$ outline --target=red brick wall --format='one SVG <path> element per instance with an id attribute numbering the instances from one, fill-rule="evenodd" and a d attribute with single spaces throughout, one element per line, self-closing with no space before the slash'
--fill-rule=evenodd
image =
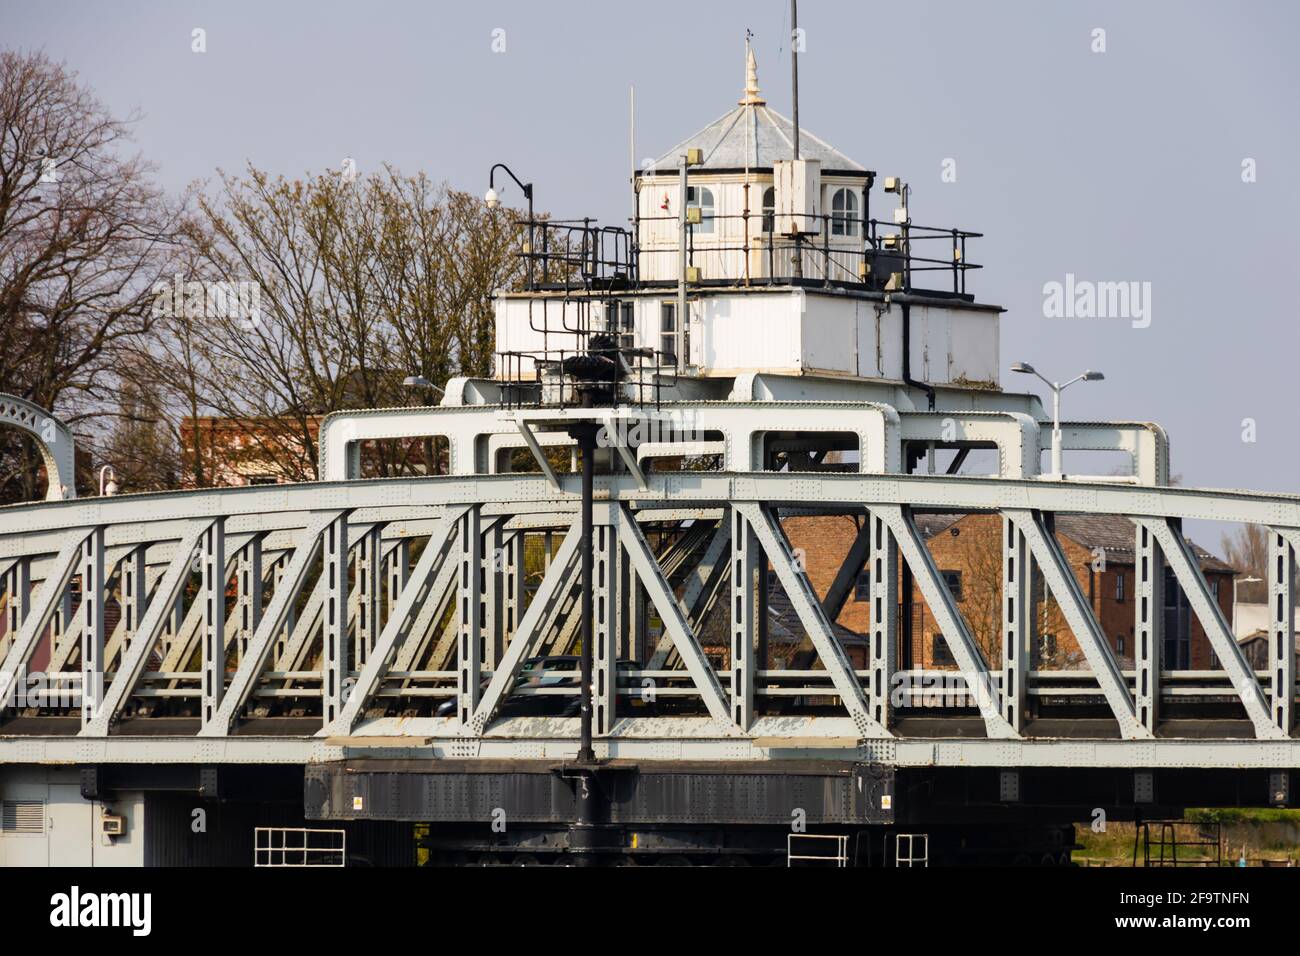
<path id="1" fill-rule="evenodd" d="M 1002 519 L 997 515 L 968 515 L 928 540 L 927 546 L 939 570 L 961 572 L 963 594 L 958 606 L 974 638 L 994 666 L 1000 661 L 1000 610 Z M 1109 561 L 1104 571 L 1093 571 L 1094 554 L 1071 539 L 1058 535 L 1062 550 L 1113 649 L 1124 658 L 1132 659 L 1135 616 L 1133 566 Z M 794 549 L 801 549 L 809 578 L 818 595 L 824 597 L 836 576 L 856 534 L 857 524 L 849 516 L 798 516 L 784 519 L 783 525 Z M 1049 598 L 1034 605 L 1035 633 L 1056 635 L 1056 657 L 1047 662 L 1034 660 L 1045 667 L 1087 667 L 1083 655 L 1055 600 Z M 934 637 L 941 632 L 918 587 L 913 587 L 912 667 L 943 667 L 934 660 Z M 870 602 L 856 601 L 851 593 L 837 621 L 851 630 L 865 634 L 870 626 Z M 1211 667 L 1211 648 L 1199 621 L 1192 614 L 1191 665 L 1195 670 Z M 1219 583 L 1219 604 L 1226 618 L 1231 618 L 1231 574 L 1207 571 L 1207 581 Z M 1124 598 L 1117 601 L 1117 576 L 1124 575 Z"/>

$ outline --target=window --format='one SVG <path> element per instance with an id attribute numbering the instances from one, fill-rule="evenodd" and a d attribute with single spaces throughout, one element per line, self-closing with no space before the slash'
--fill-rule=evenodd
<path id="1" fill-rule="evenodd" d="M 931 661 L 934 666 L 950 666 L 956 664 L 948 645 L 942 634 L 931 634 Z"/>
<path id="2" fill-rule="evenodd" d="M 714 230 L 714 197 L 712 191 L 705 187 L 697 187 L 687 186 L 687 208 L 700 208 L 701 223 L 693 227 L 697 234 L 712 234 Z"/>
<path id="3" fill-rule="evenodd" d="M 667 356 L 673 356 L 676 360 L 674 364 L 682 368 L 686 363 L 685 356 L 689 355 L 689 329 L 682 329 L 682 351 L 686 354 L 678 357 L 676 336 L 678 328 L 676 318 L 676 302 L 663 301 L 660 308 L 660 350 Z"/>
<path id="4" fill-rule="evenodd" d="M 1057 649 L 1057 642 L 1055 634 L 1043 634 L 1040 638 L 1040 658 L 1046 660 L 1051 660 L 1056 657 Z"/>
<path id="5" fill-rule="evenodd" d="M 258 475 L 254 476 L 247 476 L 246 480 L 248 485 L 273 485 L 279 483 L 277 477 L 270 475 Z"/>
<path id="6" fill-rule="evenodd" d="M 775 193 L 773 187 L 768 187 L 763 191 L 762 198 L 762 209 L 761 232 L 768 234 L 774 232 L 775 204 Z"/>
<path id="7" fill-rule="evenodd" d="M 615 335 L 620 350 L 628 350 L 635 347 L 634 303 L 630 301 L 622 301 L 615 306 L 614 316 L 610 333 Z"/>
<path id="8" fill-rule="evenodd" d="M 868 572 L 860 572 L 855 579 L 854 594 L 854 598 L 855 602 L 870 601 L 870 576 Z"/>
<path id="9" fill-rule="evenodd" d="M 1217 577 L 1210 581 L 1210 588 L 1213 596 L 1217 604 L 1219 596 L 1219 588 L 1220 582 Z"/>
<path id="10" fill-rule="evenodd" d="M 1125 654 L 1125 635 L 1121 634 L 1116 637 L 1116 645 L 1117 653 L 1121 655 Z"/>
<path id="11" fill-rule="evenodd" d="M 1115 598 L 1116 602 L 1123 603 L 1125 600 L 1125 594 L 1126 578 L 1124 572 L 1117 572 L 1115 576 Z"/>
<path id="12" fill-rule="evenodd" d="M 962 572 L 954 570 L 946 570 L 940 572 L 946 585 L 955 601 L 963 601 L 962 578 Z"/>
<path id="13" fill-rule="evenodd" d="M 831 235 L 849 237 L 858 235 L 858 198 L 856 190 L 847 187 L 836 189 L 832 195 Z"/>

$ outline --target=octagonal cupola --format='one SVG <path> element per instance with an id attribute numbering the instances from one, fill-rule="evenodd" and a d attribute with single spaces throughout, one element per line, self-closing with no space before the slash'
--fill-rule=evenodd
<path id="1" fill-rule="evenodd" d="M 789 260 L 797 244 L 812 243 L 848 253 L 837 267 L 837 256 L 809 263 L 808 278 L 819 278 L 828 261 L 832 279 L 853 279 L 866 241 L 867 200 L 874 173 L 804 128 L 796 132 L 793 121 L 769 107 L 759 87 L 756 55 L 746 39 L 744 88 L 736 106 L 638 171 L 635 177 L 637 191 L 639 266 L 642 280 L 673 279 L 678 269 L 682 169 L 688 156 L 697 161 L 686 167 L 686 199 L 693 267 L 700 280 L 739 280 L 789 274 Z"/>

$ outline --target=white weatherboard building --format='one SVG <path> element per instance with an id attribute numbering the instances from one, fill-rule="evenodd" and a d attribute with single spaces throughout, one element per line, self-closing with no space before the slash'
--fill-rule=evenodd
<path id="1" fill-rule="evenodd" d="M 639 364 L 676 368 L 680 396 L 728 397 L 733 383 L 746 390 L 753 374 L 799 379 L 798 395 L 819 394 L 812 380 L 897 385 L 910 381 L 972 393 L 957 404 L 981 409 L 999 388 L 998 306 L 978 303 L 965 290 L 965 243 L 974 233 L 919 226 L 908 218 L 905 186 L 890 178 L 884 185 L 889 195 L 874 198 L 886 221 L 873 218 L 872 191 L 877 175 L 808 131 L 800 131 L 796 160 L 794 123 L 769 107 L 761 94 L 753 52 L 746 48 L 746 84 L 737 105 L 633 175 L 637 217 L 626 237 L 574 223 L 537 223 L 524 249 L 531 258 L 528 288 L 497 297 L 498 379 L 530 378 L 542 353 L 582 349 L 584 335 L 601 331 L 616 337 L 619 347 L 646 350 Z"/>

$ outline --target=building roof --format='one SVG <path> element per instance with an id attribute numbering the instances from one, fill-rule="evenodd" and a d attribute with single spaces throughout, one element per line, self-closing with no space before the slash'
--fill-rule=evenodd
<path id="1" fill-rule="evenodd" d="M 1131 565 L 1134 561 L 1135 527 L 1131 519 L 1118 515 L 1062 514 L 1056 516 L 1055 525 L 1057 533 L 1089 550 L 1100 548 L 1104 550 L 1108 562 Z M 915 516 L 915 522 L 923 537 L 928 539 L 961 520 L 966 515 L 940 514 L 921 514 Z M 1199 560 L 1202 570 L 1235 574 L 1238 570 L 1188 539 L 1188 543 Z"/>
<path id="2" fill-rule="evenodd" d="M 747 44 L 747 78 L 745 90 L 737 106 L 669 150 L 655 161 L 655 166 L 666 171 L 677 167 L 681 155 L 689 148 L 700 148 L 704 154 L 703 166 L 693 169 L 771 169 L 775 161 L 793 158 L 793 124 L 791 120 L 768 107 L 757 86 L 756 62 Z M 823 172 L 868 173 L 865 168 L 801 126 L 800 133 L 800 159 L 819 160 Z"/>

